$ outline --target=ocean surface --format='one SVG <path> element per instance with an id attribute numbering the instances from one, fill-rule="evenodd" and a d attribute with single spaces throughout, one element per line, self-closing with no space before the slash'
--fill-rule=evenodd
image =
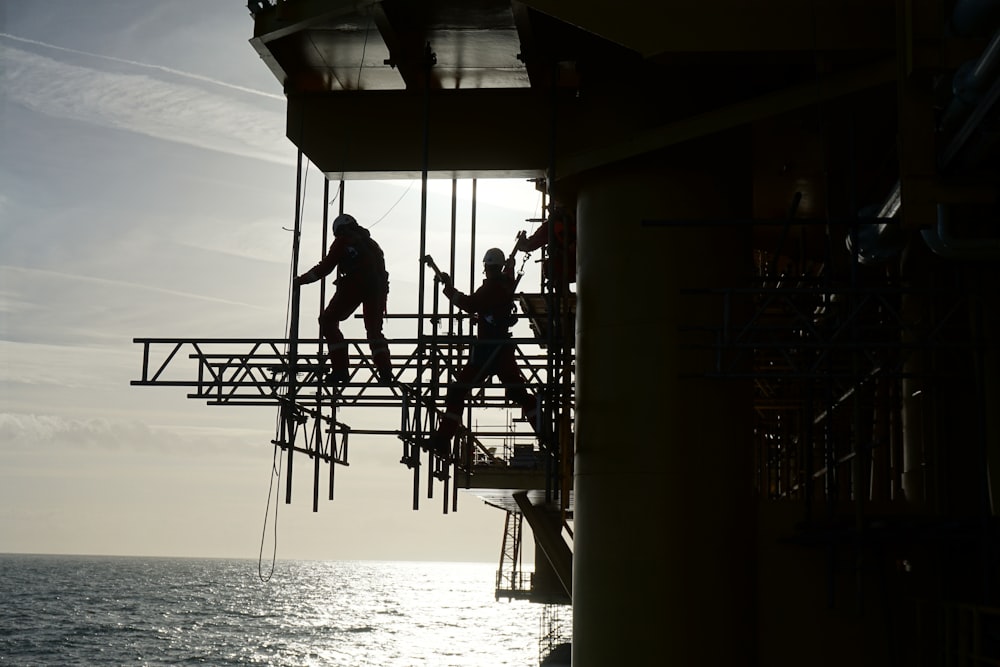
<path id="1" fill-rule="evenodd" d="M 175 665 L 376 666 L 535 667 L 539 662 L 540 604 L 494 600 L 495 564 L 470 563 L 278 561 L 270 581 L 261 581 L 256 560 L 148 558 L 27 555 L 0 555 L 0 665 Z"/>

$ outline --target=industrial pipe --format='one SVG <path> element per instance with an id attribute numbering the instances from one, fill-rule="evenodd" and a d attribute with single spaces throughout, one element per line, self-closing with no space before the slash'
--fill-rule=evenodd
<path id="1" fill-rule="evenodd" d="M 939 203 L 937 207 L 937 223 L 935 227 L 924 229 L 921 233 L 925 242 L 929 248 L 937 254 L 948 259 L 961 260 L 1000 260 L 1000 238 L 988 238 L 960 239 L 953 236 L 949 227 L 949 213 L 947 204 Z"/>
<path id="2" fill-rule="evenodd" d="M 957 0 L 948 24 L 948 32 L 958 36 L 980 36 L 988 34 L 1000 23 L 1000 2 L 996 0 Z"/>

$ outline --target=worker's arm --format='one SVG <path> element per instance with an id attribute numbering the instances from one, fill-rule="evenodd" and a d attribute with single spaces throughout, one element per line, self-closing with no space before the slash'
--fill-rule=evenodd
<path id="1" fill-rule="evenodd" d="M 468 296 L 458 293 L 451 299 L 453 303 L 464 311 L 481 315 L 495 313 L 499 310 L 509 309 L 513 299 L 513 293 L 507 281 L 488 281 L 481 285 L 475 292 Z"/>
<path id="2" fill-rule="evenodd" d="M 343 256 L 347 245 L 346 240 L 337 237 L 331 245 L 329 250 L 325 256 L 314 266 L 306 272 L 295 278 L 295 284 L 300 285 L 308 284 L 319 280 L 333 272 Z"/>
<path id="3" fill-rule="evenodd" d="M 539 226 L 531 236 L 519 236 L 516 245 L 517 251 L 530 252 L 540 248 L 548 242 L 548 223 Z"/>
<path id="4" fill-rule="evenodd" d="M 463 304 L 467 304 L 469 297 L 455 288 L 451 277 L 448 273 L 442 272 L 438 274 L 443 288 L 443 293 L 450 301 L 463 310 L 468 310 Z"/>

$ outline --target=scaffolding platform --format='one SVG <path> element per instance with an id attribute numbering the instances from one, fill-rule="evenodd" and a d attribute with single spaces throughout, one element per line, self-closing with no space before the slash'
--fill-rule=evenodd
<path id="1" fill-rule="evenodd" d="M 551 326 L 553 320 L 551 304 L 555 299 L 555 295 L 547 293 L 519 293 L 515 295 L 516 301 L 527 320 L 533 333 L 539 342 L 540 347 L 546 350 L 550 336 L 550 328 L 557 332 L 559 328 Z M 566 302 L 561 309 L 568 316 L 567 325 L 565 329 L 568 342 L 571 348 L 574 344 L 575 334 L 576 294 L 571 292 L 561 298 Z"/>

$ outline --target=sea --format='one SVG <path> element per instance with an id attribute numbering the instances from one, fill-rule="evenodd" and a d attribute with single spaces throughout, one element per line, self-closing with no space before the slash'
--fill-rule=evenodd
<path id="1" fill-rule="evenodd" d="M 0 554 L 0 665 L 32 666 L 67 665 L 202 665 L 345 666 L 535 667 L 539 664 L 542 606 L 524 601 L 495 600 L 495 563 L 460 563 L 280 560 L 273 564 L 249 560 Z"/>

